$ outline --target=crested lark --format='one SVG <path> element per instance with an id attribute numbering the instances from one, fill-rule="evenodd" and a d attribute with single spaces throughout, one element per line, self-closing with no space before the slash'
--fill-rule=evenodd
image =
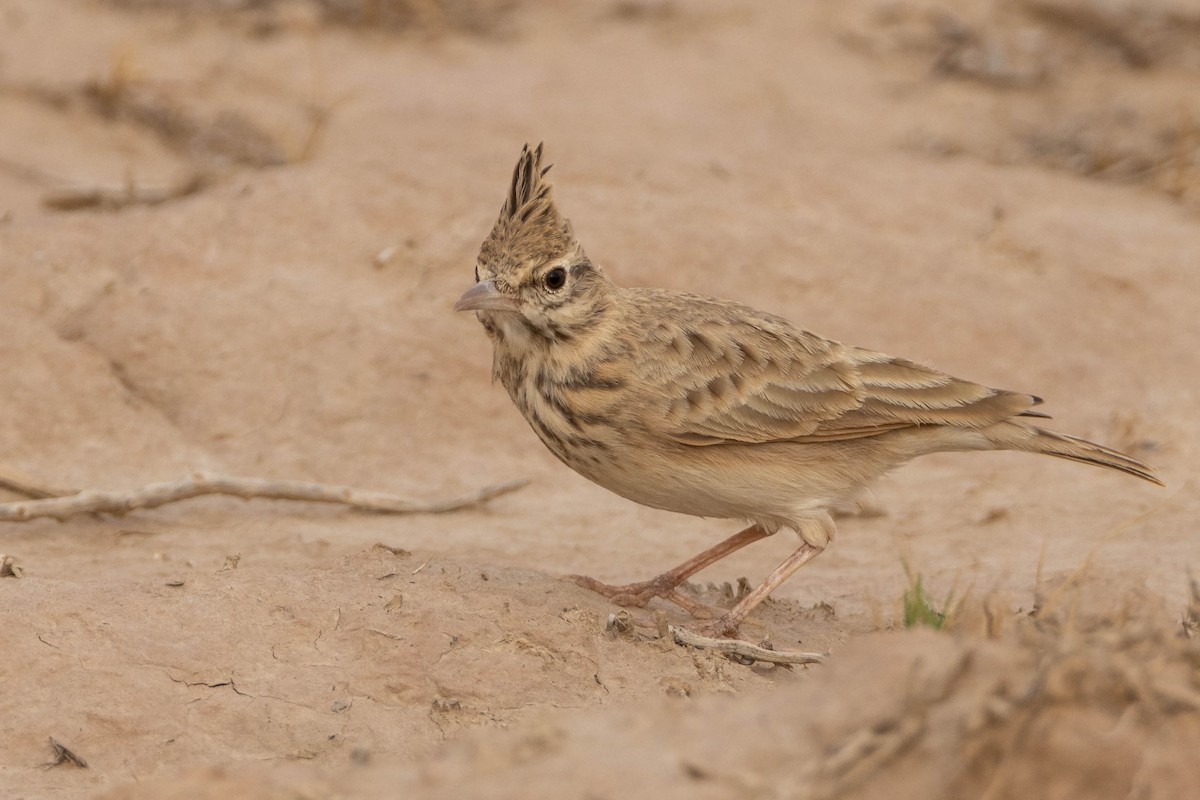
<path id="1" fill-rule="evenodd" d="M 768 594 L 829 544 L 836 531 L 829 509 L 890 469 L 917 456 L 943 451 L 1012 450 L 1040 453 L 1114 469 L 1162 485 L 1151 468 L 1113 449 L 1037 427 L 1039 397 L 964 381 L 918 363 L 824 339 L 781 318 L 732 302 L 685 293 L 616 286 L 587 256 L 553 202 L 540 147 L 522 150 L 501 215 L 479 253 L 474 284 L 457 302 L 455 310 L 474 310 L 494 344 L 493 372 L 544 444 L 566 465 L 605 488 L 643 505 L 704 517 L 747 519 L 751 526 L 653 580 L 613 587 L 585 577 L 575 580 L 623 605 L 643 605 L 654 596 L 666 598 L 701 616 L 705 607 L 677 591 L 677 586 L 698 571 L 751 542 L 788 527 L 800 535 L 800 547 L 730 611 L 705 627 L 711 633 L 730 634 Z"/>

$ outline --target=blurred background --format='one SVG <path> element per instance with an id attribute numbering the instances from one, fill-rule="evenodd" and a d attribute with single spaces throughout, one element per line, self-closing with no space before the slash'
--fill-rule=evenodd
<path id="1" fill-rule="evenodd" d="M 383 518 L 209 499 L 134 518 L 32 523 L 0 529 L 0 550 L 19 557 L 30 630 L 46 631 L 116 596 L 124 606 L 103 618 L 152 619 L 162 579 L 210 580 L 234 552 L 259 588 L 302 568 L 330 599 L 371 588 L 326 566 L 383 540 L 429 557 L 536 571 L 537 581 L 580 570 L 612 582 L 647 578 L 729 534 L 737 522 L 699 520 L 638 508 L 571 473 L 545 451 L 490 375 L 490 344 L 474 319 L 451 311 L 501 205 L 521 145 L 544 141 L 558 202 L 591 257 L 619 282 L 717 294 L 774 312 L 829 337 L 929 362 L 966 379 L 1044 396 L 1057 428 L 1123 449 L 1159 467 L 1169 486 L 1161 493 L 1099 470 L 1012 454 L 930 457 L 884 480 L 875 493 L 884 516 L 843 521 L 841 540 L 779 594 L 810 612 L 791 639 L 826 648 L 895 625 L 909 562 L 937 598 L 964 587 L 1004 593 L 1012 610 L 1029 607 L 1042 580 L 1065 580 L 1086 559 L 1100 587 L 1135 585 L 1177 608 L 1187 596 L 1185 567 L 1198 561 L 1196 471 L 1200 444 L 1200 8 L 1194 0 L 864 0 L 833 2 L 418 0 L 0 0 L 0 465 L 57 488 L 128 488 L 198 470 L 342 483 L 432 498 L 518 476 L 532 485 L 463 517 Z M 781 535 L 711 569 L 704 580 L 761 579 L 793 546 Z M 15 769 L 36 765 L 44 740 L 36 700 L 27 702 L 8 749 Z M 247 745 L 214 717 L 208 743 L 173 764 L 221 763 Z M 124 713 L 128 731 L 176 706 L 172 683 Z M 215 594 L 192 632 L 216 638 L 229 616 Z M 107 669 L 124 681 L 141 644 L 115 649 Z M 204 680 L 247 671 L 236 648 Z M 421 753 L 446 734 L 422 724 L 409 737 Z M 415 690 L 396 701 L 425 715 L 431 698 Z M 50 704 L 66 683 L 23 684 Z M 443 577 L 467 604 L 488 593 Z M 144 775 L 166 756 L 146 739 Z M 254 602 L 288 607 L 286 585 Z M 584 694 L 554 700 L 562 708 L 601 702 Z M 81 709 L 75 731 L 98 737 Z M 250 642 L 277 635 L 270 618 Z M 58 681 L 82 680 L 65 660 Z"/>
<path id="2" fill-rule="evenodd" d="M 383 474 L 416 484 L 514 467 L 507 434 L 520 435 L 522 462 L 539 449 L 499 393 L 487 391 L 487 342 L 470 321 L 445 312 L 471 275 L 473 257 L 497 210 L 521 144 L 545 140 L 564 208 L 592 256 L 621 282 L 689 289 L 765 306 L 825 335 L 925 359 L 979 381 L 1052 395 L 1089 434 L 1165 440 L 1129 415 L 1165 422 L 1158 408 L 1173 381 L 1153 374 L 1194 357 L 1163 344 L 1198 329 L 1169 286 L 1198 262 L 1194 223 L 1200 203 L 1200 11 L 1184 0 L 1121 3 L 1080 0 L 806 3 L 545 2 L 507 0 L 5 0 L 0 21 L 0 294 L 14 368 L 0 440 L 12 463 L 70 485 L 145 478 L 185 466 L 280 470 L 355 481 Z M 396 452 L 449 462 L 446 470 L 396 470 Z M 1065 391 L 1101 367 L 1086 392 Z M 324 445 L 356 452 L 344 463 Z M 468 427 L 438 425 L 448 414 Z"/>

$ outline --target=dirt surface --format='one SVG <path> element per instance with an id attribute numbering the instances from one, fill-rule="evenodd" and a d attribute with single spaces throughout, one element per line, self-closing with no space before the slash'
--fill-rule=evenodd
<path id="1" fill-rule="evenodd" d="M 0 466 L 54 487 L 124 489 L 201 470 L 338 483 L 434 499 L 520 476 L 532 484 L 478 508 L 447 515 L 371 516 L 315 505 L 205 498 L 126 516 L 0 524 L 0 549 L 16 567 L 0 574 L 0 793 L 6 797 L 625 797 L 1185 797 L 1200 783 L 1200 601 L 1189 595 L 1188 568 L 1200 568 L 1200 421 L 1200 14 L 1185 0 L 774 3 L 4 0 L 0 27 Z M 560 202 L 592 258 L 622 283 L 692 290 L 747 302 L 839 339 L 933 363 L 959 376 L 1043 396 L 1058 429 L 1122 448 L 1159 468 L 1167 489 L 1061 461 L 1011 454 L 931 456 L 890 475 L 874 492 L 884 515 L 844 518 L 838 542 L 786 585 L 742 630 L 779 648 L 831 651 L 828 665 L 795 669 L 743 664 L 661 641 L 652 612 L 687 622 L 674 606 L 634 611 L 632 629 L 605 632 L 612 606 L 560 578 L 574 571 L 617 582 L 649 577 L 733 532 L 737 524 L 640 509 L 573 474 L 547 454 L 490 375 L 490 345 L 474 319 L 450 312 L 498 210 L 520 145 L 545 140 Z M 722 584 L 763 578 L 795 544 L 781 534 L 710 568 L 693 589 L 710 602 L 729 602 Z M 950 616 L 943 632 L 904 629 L 905 562 Z"/>

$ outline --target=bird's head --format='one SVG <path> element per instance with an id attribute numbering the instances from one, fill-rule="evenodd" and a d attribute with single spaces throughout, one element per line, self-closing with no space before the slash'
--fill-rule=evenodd
<path id="1" fill-rule="evenodd" d="M 476 284 L 465 292 L 453 307 L 458 311 L 476 311 L 489 332 L 503 334 L 507 331 L 526 333 L 549 342 L 568 341 L 595 326 L 606 307 L 611 284 L 601 270 L 590 262 L 573 234 L 570 222 L 559 214 L 551 195 L 551 185 L 544 179 L 551 166 L 541 166 L 542 144 L 532 150 L 526 144 L 515 168 L 509 192 L 496 224 L 480 249 L 475 272 Z"/>

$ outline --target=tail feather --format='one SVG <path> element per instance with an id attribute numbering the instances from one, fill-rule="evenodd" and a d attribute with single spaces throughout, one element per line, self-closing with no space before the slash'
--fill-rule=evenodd
<path id="1" fill-rule="evenodd" d="M 1151 467 L 1119 451 L 1079 438 L 1035 427 L 1030 427 L 1025 429 L 1035 434 L 1021 442 L 1009 444 L 1015 449 L 1045 454 L 1083 463 L 1091 464 L 1120 471 L 1159 485 L 1165 485 Z"/>

